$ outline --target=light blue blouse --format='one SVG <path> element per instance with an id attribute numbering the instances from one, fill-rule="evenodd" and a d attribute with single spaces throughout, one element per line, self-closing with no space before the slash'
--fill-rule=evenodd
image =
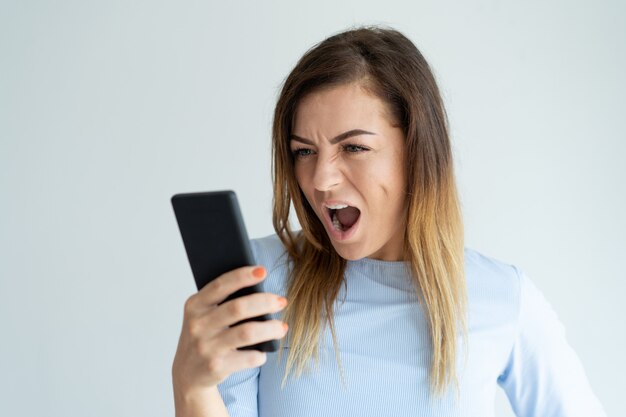
<path id="1" fill-rule="evenodd" d="M 494 417 L 495 390 L 498 385 L 504 389 L 517 416 L 559 416 L 602 417 L 605 412 L 591 388 L 579 359 L 566 340 L 564 328 L 543 295 L 521 270 L 466 248 L 465 261 L 468 296 L 468 340 L 466 357 L 463 341 L 457 352 L 457 369 L 460 391 L 458 396 L 453 386 L 443 398 L 430 395 L 428 375 L 431 355 L 431 348 L 427 321 L 410 280 L 406 263 L 364 259 L 348 262 L 343 286 L 335 304 L 335 326 L 344 376 L 343 382 L 336 361 L 329 328 L 325 329 L 320 340 L 320 365 L 297 379 L 291 373 L 285 387 L 281 389 L 287 352 L 283 353 L 282 361 L 278 362 L 277 353 L 267 353 L 267 363 L 258 368 L 244 370 L 231 375 L 217 386 L 231 417 L 308 417 L 453 416 Z M 281 295 L 286 293 L 286 254 L 278 237 L 274 235 L 251 241 L 255 259 L 269 270 L 263 290 Z"/>

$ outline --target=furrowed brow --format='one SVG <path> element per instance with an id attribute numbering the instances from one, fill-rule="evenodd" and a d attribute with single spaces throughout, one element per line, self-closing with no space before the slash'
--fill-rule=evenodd
<path id="1" fill-rule="evenodd" d="M 360 129 L 354 129 L 349 131 L 342 133 L 333 138 L 329 142 L 334 145 L 353 136 L 366 135 L 375 135 L 375 133 L 367 131 Z M 292 133 L 289 140 L 293 140 L 310 145 L 314 145 L 314 142 L 309 139 L 304 138 L 298 136 Z"/>
<path id="2" fill-rule="evenodd" d="M 310 145 L 314 145 L 314 144 L 311 140 L 297 136 L 297 135 L 292 134 L 290 137 L 291 142 L 292 141 L 297 141 L 306 144 Z"/>

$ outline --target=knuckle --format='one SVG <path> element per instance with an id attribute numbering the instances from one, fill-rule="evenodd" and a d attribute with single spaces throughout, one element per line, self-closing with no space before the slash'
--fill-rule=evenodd
<path id="1" fill-rule="evenodd" d="M 193 319 L 189 321 L 188 327 L 190 336 L 195 339 L 199 337 L 203 330 L 203 326 L 202 322 L 198 319 Z"/>
<path id="2" fill-rule="evenodd" d="M 220 294 L 224 291 L 225 291 L 225 284 L 224 279 L 221 277 L 216 279 L 211 282 L 211 292 L 217 293 Z"/>
<path id="3" fill-rule="evenodd" d="M 212 374 L 219 376 L 221 375 L 223 367 L 223 362 L 222 358 L 218 357 L 212 357 L 206 360 L 206 369 Z"/>
<path id="4" fill-rule="evenodd" d="M 230 306 L 230 312 L 233 316 L 237 317 L 241 317 L 245 312 L 246 311 L 245 302 L 239 298 L 236 299 L 231 301 Z"/>
<path id="5" fill-rule="evenodd" d="M 265 363 L 267 359 L 267 354 L 264 352 L 260 352 L 252 358 L 251 365 L 254 366 L 259 366 Z"/>
<path id="6" fill-rule="evenodd" d="M 238 330 L 239 336 L 242 340 L 242 341 L 246 342 L 252 340 L 255 334 L 255 329 L 249 324 L 253 324 L 251 323 L 245 323 L 247 324 L 240 325 Z"/>
<path id="7" fill-rule="evenodd" d="M 184 308 L 184 314 L 188 316 L 188 315 L 192 314 L 195 309 L 196 301 L 196 294 L 195 294 L 191 296 L 185 301 Z"/>

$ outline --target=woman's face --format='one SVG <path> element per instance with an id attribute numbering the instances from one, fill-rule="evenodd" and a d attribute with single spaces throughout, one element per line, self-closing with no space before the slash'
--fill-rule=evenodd
<path id="1" fill-rule="evenodd" d="M 407 210 L 404 146 L 405 139 L 401 129 L 393 126 L 385 103 L 365 90 L 357 82 L 312 93 L 304 97 L 297 106 L 293 131 L 290 140 L 290 147 L 294 157 L 296 179 L 306 198 L 324 226 L 336 251 L 345 259 L 354 260 L 366 257 L 394 262 L 402 259 Z"/>

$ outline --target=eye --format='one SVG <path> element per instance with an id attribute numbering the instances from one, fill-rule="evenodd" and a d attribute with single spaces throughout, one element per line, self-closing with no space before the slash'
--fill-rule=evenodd
<path id="1" fill-rule="evenodd" d="M 351 153 L 359 153 L 368 151 L 369 149 L 364 146 L 356 144 L 348 144 L 343 146 L 344 151 Z"/>
<path id="2" fill-rule="evenodd" d="M 292 150 L 292 155 L 296 158 L 304 158 L 311 155 L 313 152 L 313 150 L 309 148 L 298 148 L 294 150 Z"/>

